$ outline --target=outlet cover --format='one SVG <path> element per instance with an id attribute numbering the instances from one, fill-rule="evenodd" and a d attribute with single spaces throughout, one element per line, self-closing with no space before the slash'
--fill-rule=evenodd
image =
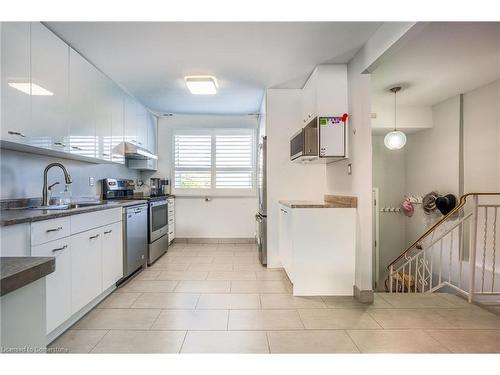
<path id="1" fill-rule="evenodd" d="M 92 187 L 95 185 L 95 178 L 93 177 L 89 177 L 89 186 Z"/>

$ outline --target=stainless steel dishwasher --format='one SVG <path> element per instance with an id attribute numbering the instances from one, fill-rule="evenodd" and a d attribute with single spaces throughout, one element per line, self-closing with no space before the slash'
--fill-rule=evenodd
<path id="1" fill-rule="evenodd" d="M 128 277 L 138 269 L 144 266 L 147 258 L 148 244 L 148 214 L 147 203 L 134 206 L 123 208 L 123 231 L 124 241 L 123 245 L 124 255 L 124 278 Z"/>

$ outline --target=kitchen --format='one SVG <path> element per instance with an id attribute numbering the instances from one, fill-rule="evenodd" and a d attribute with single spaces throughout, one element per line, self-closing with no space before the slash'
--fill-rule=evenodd
<path id="1" fill-rule="evenodd" d="M 2 352 L 91 353 L 359 353 L 371 332 L 385 329 L 373 315 L 394 306 L 372 290 L 371 159 L 364 156 L 371 146 L 370 89 L 367 68 L 375 65 L 391 47 L 390 41 L 422 26 L 418 23 L 356 22 L 282 23 L 68 22 L 1 22 L 1 187 L 0 196 Z M 439 350 L 426 340 L 426 350 Z"/>

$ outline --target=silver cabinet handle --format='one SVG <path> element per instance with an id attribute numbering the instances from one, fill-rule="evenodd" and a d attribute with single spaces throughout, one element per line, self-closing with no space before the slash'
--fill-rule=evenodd
<path id="1" fill-rule="evenodd" d="M 54 145 L 65 147 L 66 147 L 66 144 L 65 144 L 61 142 L 54 142 Z"/>
<path id="2" fill-rule="evenodd" d="M 64 229 L 61 227 L 57 227 L 59 228 L 47 229 L 46 231 L 47 233 L 60 231 L 60 230 Z"/>
<path id="3" fill-rule="evenodd" d="M 27 136 L 24 133 L 16 131 L 8 131 L 8 134 L 12 135 L 16 135 L 24 138 Z"/>
<path id="4" fill-rule="evenodd" d="M 288 212 L 286 210 L 282 209 L 280 209 L 283 213 L 287 214 Z"/>
<path id="5" fill-rule="evenodd" d="M 79 150 L 84 150 L 80 147 L 76 146 L 71 146 L 72 149 Z"/>
<path id="6" fill-rule="evenodd" d="M 59 248 L 52 249 L 52 253 L 53 252 L 61 251 L 67 248 L 68 246 L 69 245 L 65 245 Z"/>
<path id="7" fill-rule="evenodd" d="M 112 233 L 112 230 L 108 230 L 110 231 L 105 231 L 104 234 L 107 234 Z"/>
<path id="8" fill-rule="evenodd" d="M 101 154 L 104 156 L 110 156 L 110 154 L 106 153 Z"/>
<path id="9" fill-rule="evenodd" d="M 90 235 L 89 240 L 98 238 L 99 236 L 100 238 L 100 234 L 95 234 L 97 235 L 91 236 Z"/>

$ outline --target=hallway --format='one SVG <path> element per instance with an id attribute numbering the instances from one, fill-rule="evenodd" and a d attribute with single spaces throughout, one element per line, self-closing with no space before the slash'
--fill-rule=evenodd
<path id="1" fill-rule="evenodd" d="M 283 270 L 264 269 L 258 262 L 256 246 L 248 244 L 174 244 L 166 255 L 125 285 L 119 288 L 51 345 L 49 350 L 54 352 L 131 353 L 448 353 L 500 353 L 500 317 L 453 295 L 441 293 L 409 295 L 376 293 L 374 305 L 364 305 L 349 297 L 292 297 L 290 284 Z"/>

